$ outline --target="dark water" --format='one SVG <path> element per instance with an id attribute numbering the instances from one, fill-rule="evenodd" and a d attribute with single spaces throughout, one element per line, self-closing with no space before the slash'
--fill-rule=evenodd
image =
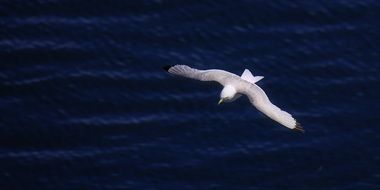
<path id="1" fill-rule="evenodd" d="M 12 1 L 0 1 L 0 189 L 244 189 L 343 189 L 347 190 L 366 189 L 380 189 L 380 149 L 379 145 L 380 119 L 380 75 L 380 2 L 368 0 L 324 1 L 92 1 Z M 266 76 L 259 84 L 275 104 L 293 114 L 306 130 L 305 134 L 295 133 L 268 119 L 252 107 L 245 97 L 233 103 L 217 106 L 221 86 L 169 76 L 160 67 L 174 64 L 186 64 L 199 69 L 218 68 L 241 74 L 246 67 L 256 75 Z"/>

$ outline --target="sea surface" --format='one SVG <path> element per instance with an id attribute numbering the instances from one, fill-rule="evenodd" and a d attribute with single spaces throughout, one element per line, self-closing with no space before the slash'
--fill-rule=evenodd
<path id="1" fill-rule="evenodd" d="M 165 190 L 236 189 L 347 190 L 380 190 L 380 0 L 265 1 L 197 0 L 116 1 L 38 0 L 1 0 L 0 5 L 0 190 L 54 189 L 108 189 L 161 189 Z M 290 130 L 269 119 L 250 105 L 247 98 L 243 97 L 232 103 L 217 105 L 222 86 L 173 76 L 165 72 L 162 66 L 183 64 L 200 69 L 223 69 L 240 75 L 246 69 L 265 78 L 258 83 L 265 91 L 273 103 L 292 114 L 307 131 L 303 134 Z"/>

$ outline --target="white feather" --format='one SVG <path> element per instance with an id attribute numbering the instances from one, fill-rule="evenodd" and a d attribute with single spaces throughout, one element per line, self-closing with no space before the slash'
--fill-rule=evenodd
<path id="1" fill-rule="evenodd" d="M 265 77 L 261 76 L 253 76 L 253 74 L 247 69 L 245 69 L 241 76 L 241 78 L 249 82 L 254 84 L 255 83 L 259 81 Z"/>

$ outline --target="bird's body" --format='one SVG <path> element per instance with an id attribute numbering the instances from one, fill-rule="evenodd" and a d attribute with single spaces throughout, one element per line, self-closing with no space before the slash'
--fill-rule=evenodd
<path id="1" fill-rule="evenodd" d="M 223 90 L 221 91 L 219 103 L 224 102 L 231 102 L 235 100 L 243 95 L 247 95 L 248 98 L 252 105 L 253 105 L 260 111 L 272 119 L 278 122 L 288 128 L 300 131 L 304 131 L 298 122 L 288 113 L 282 110 L 270 102 L 269 98 L 267 96 L 263 90 L 257 85 L 255 83 L 263 78 L 262 76 L 253 76 L 251 72 L 247 68 L 241 76 L 222 70 L 215 69 L 205 70 L 201 70 L 195 69 L 185 65 L 177 65 L 173 66 L 168 66 L 163 68 L 172 74 L 203 81 L 215 81 L 219 83 L 224 86 Z"/>

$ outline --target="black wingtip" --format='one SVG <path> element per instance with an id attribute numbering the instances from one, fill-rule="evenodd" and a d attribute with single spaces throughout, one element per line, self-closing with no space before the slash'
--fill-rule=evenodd
<path id="1" fill-rule="evenodd" d="M 168 72 L 168 70 L 174 65 L 167 65 L 163 67 L 164 70 Z"/>
<path id="2" fill-rule="evenodd" d="M 301 125 L 300 123 L 296 122 L 296 125 L 294 129 L 295 130 L 300 132 L 305 133 L 305 131 Z"/>

